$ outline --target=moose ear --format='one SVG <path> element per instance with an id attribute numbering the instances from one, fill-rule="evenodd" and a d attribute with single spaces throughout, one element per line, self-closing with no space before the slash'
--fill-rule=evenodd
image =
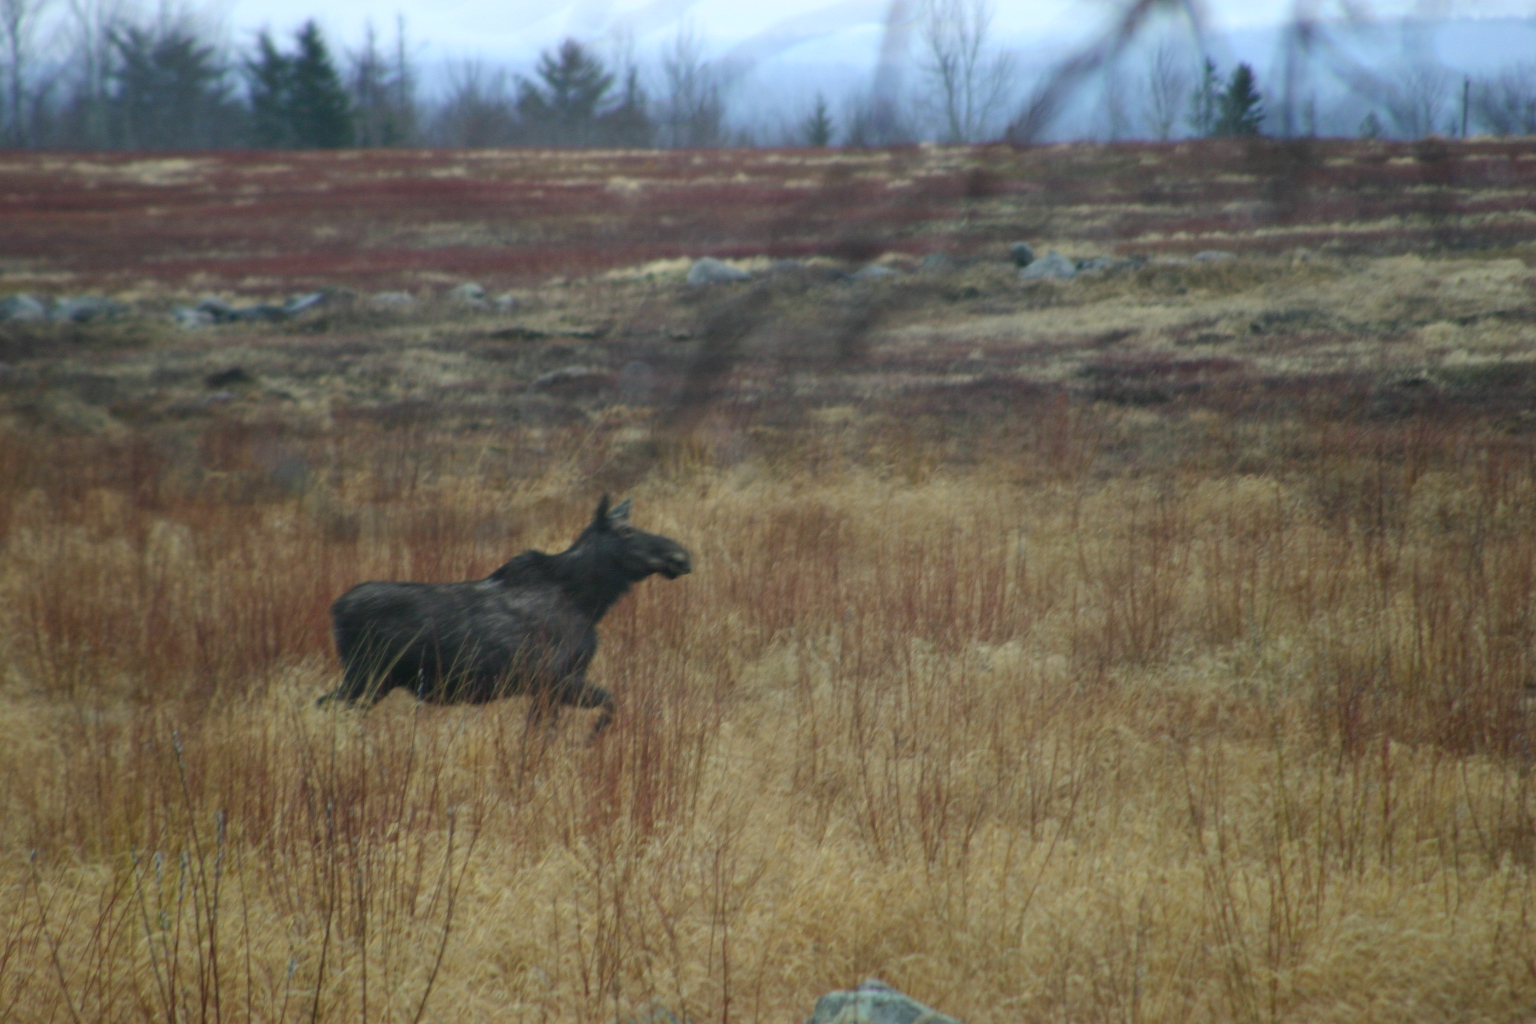
<path id="1" fill-rule="evenodd" d="M 607 514 L 610 521 L 619 521 L 628 522 L 632 504 L 632 499 L 626 499 L 616 506 Z"/>
<path id="2" fill-rule="evenodd" d="M 599 525 L 604 523 L 608 520 L 609 514 L 609 498 L 608 494 L 604 493 L 594 513 L 593 521 L 594 525 Z"/>

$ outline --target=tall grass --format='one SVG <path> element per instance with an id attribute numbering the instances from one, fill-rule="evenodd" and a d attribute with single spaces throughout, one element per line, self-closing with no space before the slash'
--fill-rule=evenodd
<path id="1" fill-rule="evenodd" d="M 749 449 L 729 437 L 664 463 L 636 491 L 636 520 L 694 550 L 693 576 L 644 584 L 609 616 L 594 676 L 621 701 L 615 728 L 588 746 L 583 712 L 566 712 L 559 730 L 531 729 L 520 699 L 480 708 L 422 707 L 397 694 L 366 715 L 314 708 L 335 677 L 325 607 L 361 578 L 451 579 L 483 574 L 526 545 L 558 549 L 578 531 L 595 496 L 574 484 L 603 440 L 499 437 L 496 445 L 542 445 L 539 464 L 520 473 L 475 437 L 353 426 L 329 435 L 224 429 L 180 445 L 11 435 L 0 448 L 4 685 L 0 732 L 0 1020 L 621 1020 L 655 999 L 696 1020 L 792 1020 L 822 992 L 874 973 L 967 1020 L 1512 1020 L 1536 999 L 1529 667 L 1536 565 L 1536 458 L 1522 438 L 1424 421 L 1159 420 L 1103 406 L 1045 406 L 991 428 L 963 468 L 941 421 L 872 419 L 852 432 L 815 428 Z"/>

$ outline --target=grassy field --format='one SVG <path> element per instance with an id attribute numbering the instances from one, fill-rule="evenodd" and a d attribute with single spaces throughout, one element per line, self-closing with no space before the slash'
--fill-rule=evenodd
<path id="1" fill-rule="evenodd" d="M 99 161 L 7 156 L 0 187 L 26 218 L 0 213 L 0 292 L 110 290 L 142 313 L 96 325 L 0 326 L 0 1021 L 631 1021 L 655 1001 L 694 1021 L 803 1021 L 819 995 L 874 975 L 968 1022 L 1530 1021 L 1536 1013 L 1536 801 L 1531 781 L 1536 693 L 1536 219 L 1530 216 L 1536 145 L 1340 144 L 812 154 L 336 154 Z M 589 745 L 590 712 L 566 712 L 556 733 L 530 728 L 522 698 L 480 708 L 423 707 L 397 692 L 368 715 L 314 708 L 340 674 L 328 639 L 328 602 L 358 580 L 475 578 L 524 548 L 562 549 L 605 489 L 635 498 L 635 523 L 690 547 L 693 575 L 643 583 L 607 618 L 592 678 L 619 697 L 616 725 Z M 333 287 L 332 302 L 294 322 L 176 330 L 158 312 L 209 288 L 254 297 Z M 1147 262 L 1062 283 L 1017 281 L 1003 244 L 1018 236 L 1077 255 L 1145 256 Z M 711 252 L 763 269 L 779 255 L 810 260 L 746 284 L 687 290 L 685 258 Z M 954 265 L 858 285 L 833 274 L 875 257 L 900 269 L 937 250 Z M 466 308 L 443 294 L 466 277 L 521 300 L 511 312 Z M 363 289 L 413 288 L 410 309 L 374 308 Z M 555 186 L 591 189 L 589 201 L 539 205 Z"/>

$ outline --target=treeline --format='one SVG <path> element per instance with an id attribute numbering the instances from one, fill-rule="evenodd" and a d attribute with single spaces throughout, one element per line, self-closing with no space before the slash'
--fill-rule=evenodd
<path id="1" fill-rule="evenodd" d="M 43 68 L 28 53 L 27 23 L 6 22 L 6 11 L 38 0 L 0 0 L 0 145 L 12 148 L 171 150 L 222 148 L 321 148 L 413 146 L 525 146 L 706 147 L 754 140 L 729 134 L 721 81 L 690 36 L 684 33 L 661 58 L 662 96 L 649 95 L 636 66 L 613 66 L 589 48 L 571 39 L 544 53 L 529 75 L 516 77 L 477 61 L 449 66 L 445 91 L 434 101 L 424 101 L 402 23 L 391 46 L 382 46 L 371 27 L 358 51 L 336 53 L 315 21 L 308 22 L 286 39 L 262 32 L 248 52 L 229 53 L 207 38 L 194 20 L 158 18 L 138 24 L 119 18 L 101 25 L 57 68 Z"/>
<path id="2" fill-rule="evenodd" d="M 928 140 L 963 143 L 1018 136 L 1018 117 L 1050 84 L 1050 73 L 1026 68 L 991 37 L 992 0 L 920 0 L 911 66 L 903 84 L 845 96 L 835 108 L 823 94 L 781 100 L 801 107 L 776 114 L 728 109 L 733 82 L 687 29 L 642 69 L 629 57 L 613 58 L 571 39 L 545 51 L 525 75 L 477 60 L 451 64 L 426 96 L 401 22 L 387 45 L 370 28 L 358 49 L 336 51 L 313 20 L 287 35 L 259 34 L 244 51 L 222 46 L 191 16 L 133 18 L 119 0 L 69 0 L 68 52 L 44 61 L 40 25 L 54 0 L 0 0 L 0 146 L 15 148 L 175 150 L 245 147 L 267 148 L 556 146 L 705 148 L 729 145 L 871 145 Z M 1185 43 L 1131 46 L 1067 101 L 1043 138 L 1122 140 L 1270 134 L 1394 136 L 1536 133 L 1536 65 L 1516 67 L 1485 79 L 1466 78 L 1431 65 L 1408 65 L 1375 77 L 1372 87 L 1326 101 L 1295 96 L 1285 104 L 1267 92 L 1250 64 L 1221 69 Z"/>

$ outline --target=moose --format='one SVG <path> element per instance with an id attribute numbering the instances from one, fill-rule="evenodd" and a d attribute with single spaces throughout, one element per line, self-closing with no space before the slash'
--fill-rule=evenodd
<path id="1" fill-rule="evenodd" d="M 629 523 L 630 499 L 611 508 L 605 493 L 589 525 L 566 551 L 553 555 L 531 549 L 518 555 L 483 579 L 442 584 L 374 581 L 357 585 L 336 600 L 331 609 L 335 642 L 344 668 L 343 684 L 319 700 L 321 707 L 334 700 L 369 708 L 396 687 L 412 691 L 419 700 L 443 704 L 484 703 L 519 694 L 531 697 L 530 721 L 555 720 L 560 705 L 601 709 L 591 736 L 596 737 L 612 720 L 616 704 L 610 692 L 588 682 L 585 675 L 598 645 L 596 625 L 633 584 L 657 572 L 671 580 L 692 571 L 689 553 L 672 539 L 640 530 Z"/>

